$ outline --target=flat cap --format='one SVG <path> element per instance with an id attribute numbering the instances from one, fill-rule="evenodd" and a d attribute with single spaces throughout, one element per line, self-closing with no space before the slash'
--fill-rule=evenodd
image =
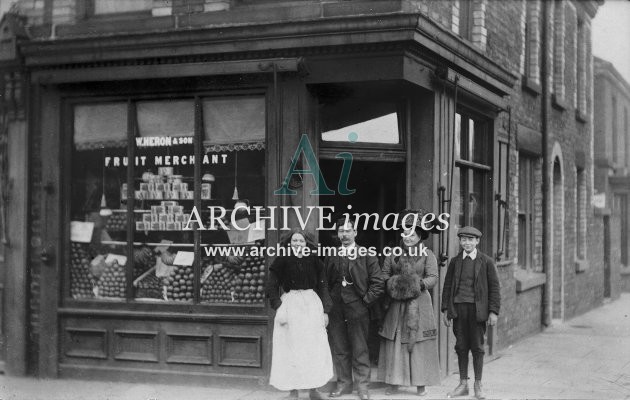
<path id="1" fill-rule="evenodd" d="M 467 226 L 460 228 L 457 234 L 458 237 L 464 236 L 480 238 L 482 237 L 482 232 L 477 229 L 471 226 Z"/>

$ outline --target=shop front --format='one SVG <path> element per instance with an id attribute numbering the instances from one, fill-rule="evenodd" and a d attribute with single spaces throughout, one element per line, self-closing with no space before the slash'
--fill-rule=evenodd
<path id="1" fill-rule="evenodd" d="M 446 62 L 444 50 L 430 50 L 408 39 L 381 45 L 305 46 L 304 39 L 295 39 L 295 47 L 272 55 L 261 52 L 236 53 L 230 60 L 190 55 L 202 44 L 174 35 L 163 48 L 147 50 L 142 59 L 131 57 L 123 45 L 104 40 L 100 54 L 89 54 L 81 41 L 46 44 L 31 43 L 23 47 L 30 78 L 30 136 L 37 144 L 31 154 L 31 165 L 41 166 L 41 233 L 32 238 L 41 250 L 38 362 L 39 376 L 87 377 L 148 380 L 156 374 L 167 380 L 202 381 L 233 378 L 265 382 L 269 372 L 273 315 L 263 296 L 270 256 L 228 256 L 224 249 L 250 249 L 276 245 L 283 233 L 279 227 L 298 225 L 296 216 L 269 212 L 270 208 L 322 206 L 382 215 L 408 208 L 426 208 L 436 213 L 451 212 L 451 225 L 473 223 L 488 232 L 487 252 L 495 254 L 501 241 L 493 192 L 501 191 L 498 166 L 500 130 L 495 122 L 510 76 L 494 66 L 483 64 L 502 79 L 489 77 L 478 70 L 466 73 L 464 59 Z M 306 136 L 315 154 L 322 179 L 309 173 L 292 177 L 290 185 L 297 195 L 278 195 L 299 143 Z M 395 244 L 399 238 L 394 233 L 368 227 L 359 238 L 364 245 L 379 247 Z M 428 244 L 437 255 L 453 254 L 457 246 L 453 229 L 431 238 Z M 443 374 L 451 369 L 452 336 L 441 327 L 440 344 Z M 334 244 L 332 231 L 318 231 L 315 218 L 306 222 L 322 244 Z M 246 205 L 264 210 L 258 215 L 230 217 L 232 209 Z M 264 221 L 266 229 L 229 230 L 231 223 Z M 333 193 L 324 197 L 311 194 L 325 182 Z M 224 45 L 204 44 L 207 53 Z M 90 60 L 110 58 L 108 64 Z M 349 179 L 340 179 L 347 168 Z M 432 295 L 438 300 L 440 287 Z"/>

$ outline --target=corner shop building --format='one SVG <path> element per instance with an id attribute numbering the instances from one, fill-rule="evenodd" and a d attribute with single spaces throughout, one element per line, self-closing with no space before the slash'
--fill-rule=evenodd
<path id="1" fill-rule="evenodd" d="M 140 16 L 132 22 L 95 21 L 59 26 L 55 36 L 23 38 L 18 23 L 10 24 L 18 54 L 3 65 L 10 78 L 11 108 L 7 108 L 9 179 L 14 182 L 8 207 L 6 264 L 12 266 L 5 277 L 5 371 L 16 374 L 32 372 L 42 377 L 148 378 L 156 373 L 170 379 L 199 381 L 214 377 L 265 380 L 270 364 L 272 315 L 259 292 L 268 260 L 246 259 L 238 272 L 222 279 L 219 267 L 208 276 L 208 266 L 220 264 L 204 255 L 203 247 L 235 243 L 225 232 L 181 231 L 182 215 L 211 204 L 232 208 L 236 199 L 245 199 L 253 206 L 333 206 L 383 214 L 409 207 L 451 212 L 451 227 L 473 224 L 487 233 L 482 249 L 491 255 L 502 252 L 502 210 L 492 194 L 507 198 L 507 179 L 500 176 L 507 166 L 508 131 L 495 122 L 516 77 L 413 10 L 402 0 L 373 5 L 367 2 L 300 5 L 280 13 L 282 8 L 191 14 L 185 23 L 173 17 Z M 274 196 L 273 191 L 281 186 L 302 134 L 308 136 L 329 186 L 334 191 L 343 165 L 338 153 L 352 152 L 353 162 L 348 187 L 357 191 L 352 196 L 309 196 L 316 183 L 307 176 L 293 183 L 297 196 Z M 139 292 L 143 275 L 156 260 L 143 259 L 143 249 L 161 246 L 166 239 L 170 244 L 160 260 L 167 266 L 178 253 L 192 254 L 193 261 L 181 269 L 167 293 Z M 438 253 L 455 254 L 458 245 L 452 229 L 427 243 Z M 452 336 L 440 326 L 440 351 L 443 372 L 451 367 Z M 382 247 L 396 239 L 381 231 L 365 231 L 361 244 Z M 98 254 L 116 261 L 120 268 L 100 274 L 88 267 Z M 179 138 L 174 146 L 139 145 L 138 138 Z M 279 231 L 267 230 L 263 241 L 272 246 L 279 241 Z M 319 242 L 330 243 L 332 237 L 319 233 Z M 114 213 L 106 219 L 99 214 L 104 208 Z M 100 294 L 92 290 L 97 280 Z"/>

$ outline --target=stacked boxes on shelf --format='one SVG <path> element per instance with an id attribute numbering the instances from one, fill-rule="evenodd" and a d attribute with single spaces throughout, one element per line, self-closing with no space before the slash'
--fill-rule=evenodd
<path id="1" fill-rule="evenodd" d="M 177 201 L 162 201 L 160 205 L 152 205 L 150 213 L 142 213 L 141 216 L 142 220 L 136 221 L 136 231 L 180 231 L 187 225 L 190 215 L 184 213 L 183 206 L 179 205 Z"/>

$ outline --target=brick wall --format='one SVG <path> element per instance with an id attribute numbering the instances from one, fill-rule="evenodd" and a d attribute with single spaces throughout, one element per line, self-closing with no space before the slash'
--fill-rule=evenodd
<path id="1" fill-rule="evenodd" d="M 501 310 L 497 327 L 497 345 L 499 349 L 506 347 L 515 342 L 523 338 L 541 331 L 542 328 L 540 311 L 542 306 L 542 287 L 540 286 L 520 293 L 516 291 L 516 281 L 514 275 L 515 269 L 520 267 L 513 265 L 498 268 L 501 285 L 501 299 L 502 303 Z"/>

